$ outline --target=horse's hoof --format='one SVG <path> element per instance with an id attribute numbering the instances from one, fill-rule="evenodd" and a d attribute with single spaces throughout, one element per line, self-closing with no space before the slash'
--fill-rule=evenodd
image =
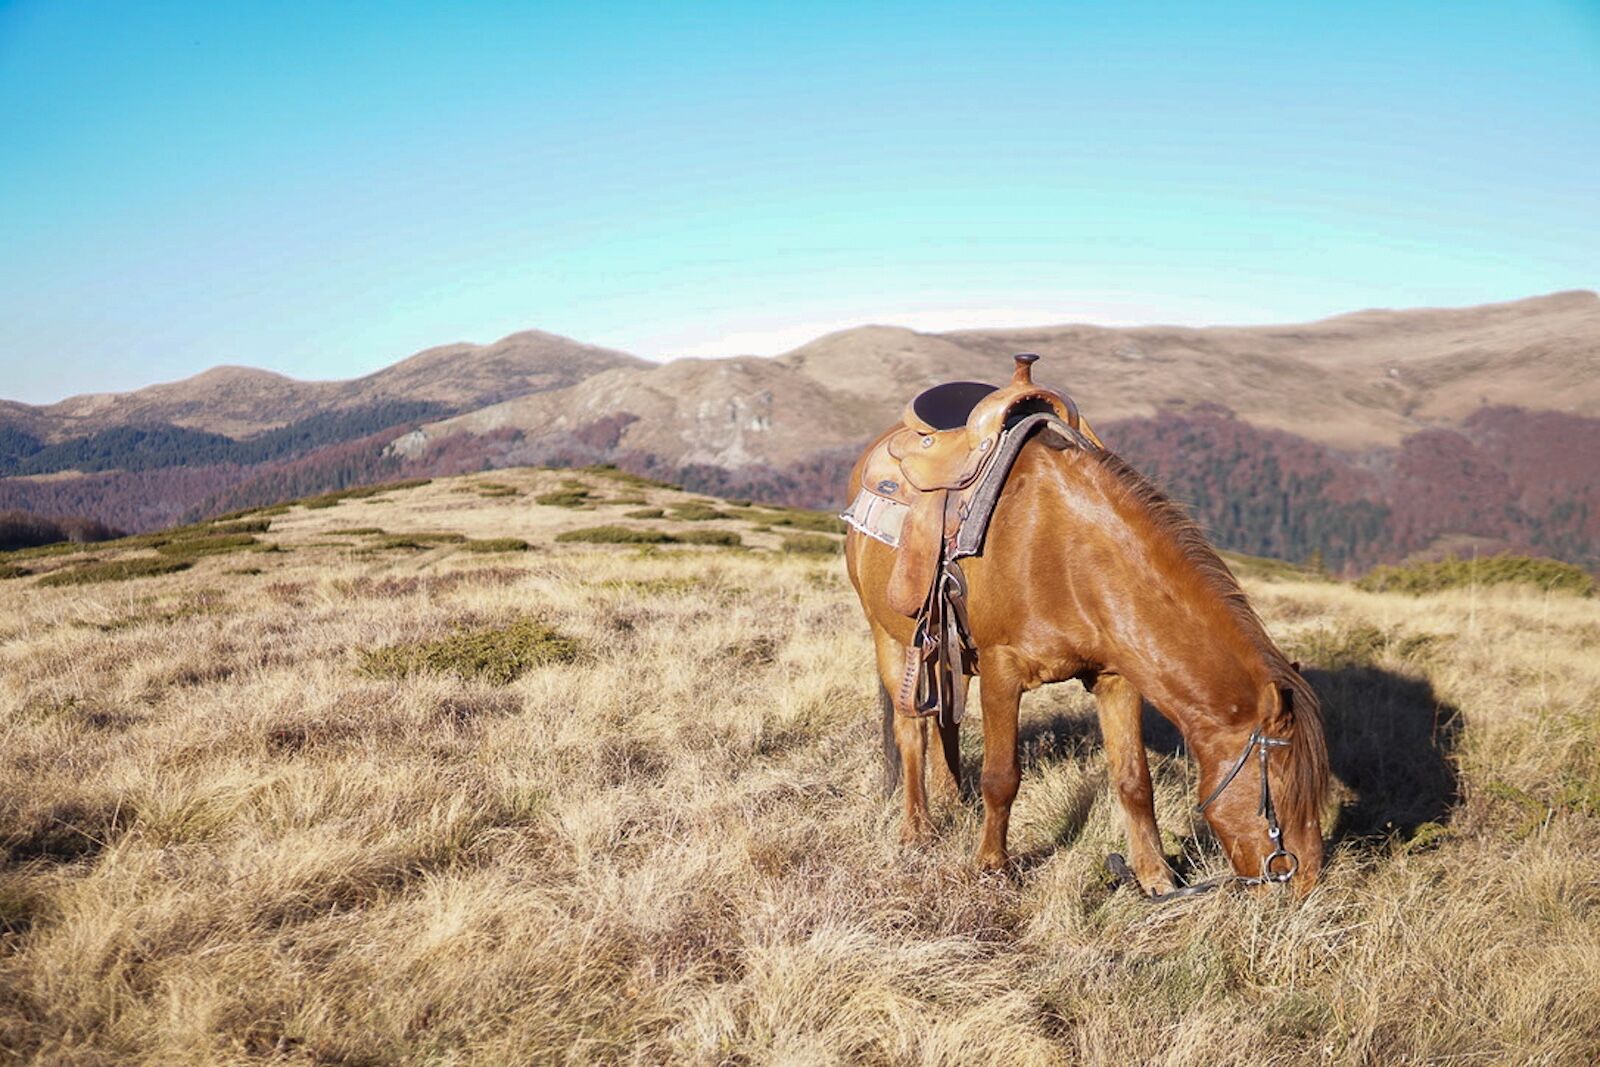
<path id="1" fill-rule="evenodd" d="M 996 854 L 980 852 L 976 857 L 976 865 L 980 872 L 987 873 L 997 873 L 1002 874 L 1008 872 L 1010 865 L 1008 854 L 1001 852 Z"/>

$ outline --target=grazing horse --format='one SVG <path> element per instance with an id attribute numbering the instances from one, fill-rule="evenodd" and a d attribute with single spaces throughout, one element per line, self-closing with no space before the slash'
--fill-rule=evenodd
<path id="1" fill-rule="evenodd" d="M 976 651 L 984 746 L 980 785 L 985 815 L 976 861 L 983 870 L 1006 867 L 1009 812 L 1019 787 L 1018 717 L 1021 694 L 1047 683 L 1077 679 L 1094 695 L 1112 780 L 1125 818 L 1132 872 L 1145 892 L 1155 895 L 1174 890 L 1174 878 L 1162 852 L 1141 725 L 1143 698 L 1178 727 L 1199 765 L 1203 815 L 1243 881 L 1291 881 L 1302 894 L 1316 882 L 1323 860 L 1320 816 L 1329 777 L 1320 705 L 1306 682 L 1270 639 L 1230 571 L 1185 512 L 1112 452 L 1041 432 L 1024 443 L 996 501 L 981 553 L 960 561 L 966 580 L 966 627 Z M 889 695 L 902 685 L 916 624 L 888 596 L 897 550 L 852 528 L 846 539 L 847 568 L 871 627 L 883 691 L 886 788 L 904 784 L 903 841 L 923 841 L 931 831 L 924 782 L 925 761 L 931 763 L 935 790 L 957 797 L 960 791 L 959 717 L 906 714 Z M 888 432 L 856 463 L 850 486 L 860 486 L 866 461 Z"/>

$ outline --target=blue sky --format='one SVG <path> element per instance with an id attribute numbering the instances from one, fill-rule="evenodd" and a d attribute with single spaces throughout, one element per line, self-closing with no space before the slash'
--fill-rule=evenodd
<path id="1" fill-rule="evenodd" d="M 657 358 L 780 351 L 825 330 L 872 320 L 935 328 L 1069 321 L 1265 322 L 1299 320 L 1362 307 L 1475 303 L 1600 284 L 1600 1 L 1515 3 L 717 4 L 94 3 L 0 0 L 0 397 L 38 402 L 182 377 L 218 363 L 245 363 L 313 379 L 361 375 L 429 345 L 539 328 Z"/>

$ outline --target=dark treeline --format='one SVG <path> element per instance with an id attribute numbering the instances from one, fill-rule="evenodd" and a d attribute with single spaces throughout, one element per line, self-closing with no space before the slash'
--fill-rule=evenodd
<path id="1" fill-rule="evenodd" d="M 45 474 L 68 470 L 90 473 L 114 470 L 138 472 L 176 467 L 202 467 L 226 464 L 250 466 L 279 460 L 406 423 L 422 421 L 451 413 L 444 404 L 416 401 L 394 401 L 320 414 L 244 439 L 164 424 L 145 426 L 120 426 L 50 445 L 14 428 L 0 429 L 0 476 Z"/>
<path id="2" fill-rule="evenodd" d="M 95 520 L 78 517 L 47 517 L 19 511 L 0 512 L 0 551 L 34 547 L 66 541 L 79 542 L 103 541 L 122 536 L 123 532 Z"/>
<path id="3" fill-rule="evenodd" d="M 1109 444 L 1191 510 L 1220 548 L 1316 564 L 1340 573 L 1358 572 L 1465 537 L 1476 550 L 1533 552 L 1595 569 L 1600 557 L 1600 419 L 1487 407 L 1454 429 L 1432 429 L 1411 435 L 1400 446 L 1351 455 L 1288 433 L 1255 427 L 1220 409 L 1127 420 L 1100 428 Z M 617 417 L 577 434 L 530 439 L 511 429 L 441 439 L 411 460 L 385 448 L 405 424 L 294 454 L 305 443 L 349 432 L 328 424 L 329 414 L 270 434 L 289 455 L 261 464 L 184 465 L 36 480 L 0 479 L 0 506 L 41 514 L 84 515 L 134 531 L 359 485 L 523 465 L 577 466 L 608 462 L 628 471 L 714 495 L 823 508 L 841 508 L 849 497 L 848 476 L 857 448 L 828 449 L 786 467 L 682 465 L 620 447 L 625 418 Z M 0 454 L 18 449 L 16 435 L 0 438 Z"/>

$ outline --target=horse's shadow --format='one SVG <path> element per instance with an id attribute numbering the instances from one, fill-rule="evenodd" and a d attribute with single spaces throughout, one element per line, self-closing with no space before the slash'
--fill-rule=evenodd
<path id="1" fill-rule="evenodd" d="M 1326 669 L 1308 668 L 1303 673 L 1321 700 L 1332 774 L 1343 787 L 1335 794 L 1341 803 L 1329 839 L 1330 845 L 1395 837 L 1409 841 L 1425 823 L 1447 824 L 1461 796 L 1455 757 L 1461 726 L 1459 710 L 1441 699 L 1428 680 L 1368 665 Z M 1023 771 L 1066 760 L 1101 760 L 1102 742 L 1094 713 L 1058 708 L 1045 717 L 1029 717 L 1018 727 Z M 1072 844 L 1105 782 L 1103 765 L 1070 802 L 1050 850 Z M 1156 752 L 1187 754 L 1180 731 L 1147 704 L 1142 718 L 1146 745 Z M 964 782 L 974 783 L 980 766 L 974 761 L 964 769 Z"/>

